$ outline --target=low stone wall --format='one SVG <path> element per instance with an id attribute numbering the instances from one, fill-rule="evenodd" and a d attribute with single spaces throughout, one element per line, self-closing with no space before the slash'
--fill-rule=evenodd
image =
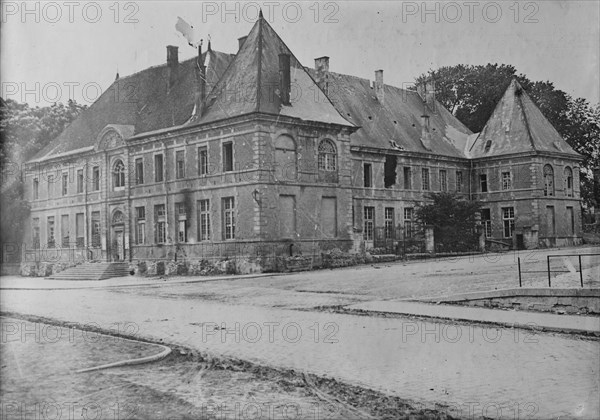
<path id="1" fill-rule="evenodd" d="M 37 261 L 31 262 L 22 262 L 20 265 L 20 275 L 26 277 L 47 277 L 78 265 L 84 261 L 76 261 L 42 262 Z"/>
<path id="2" fill-rule="evenodd" d="M 558 314 L 579 314 L 600 315 L 600 289 L 557 289 L 520 288 L 516 289 L 507 289 L 485 292 L 478 292 L 439 298 L 432 298 L 426 300 L 449 304 L 492 308 L 526 310 L 557 313 Z"/>

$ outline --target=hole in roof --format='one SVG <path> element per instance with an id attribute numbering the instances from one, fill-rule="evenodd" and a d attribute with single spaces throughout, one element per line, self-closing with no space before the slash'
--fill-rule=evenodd
<path id="1" fill-rule="evenodd" d="M 490 150 L 492 142 L 490 141 L 492 140 L 488 140 L 485 145 L 485 147 L 484 152 L 488 152 Z"/>
<path id="2" fill-rule="evenodd" d="M 372 116 L 368 116 L 368 119 L 371 120 L 372 120 Z"/>
<path id="3" fill-rule="evenodd" d="M 397 121 L 395 120 L 392 122 L 395 124 L 397 124 Z"/>
<path id="4" fill-rule="evenodd" d="M 431 129 L 434 131 L 436 131 L 436 128 Z"/>
<path id="5" fill-rule="evenodd" d="M 412 126 L 413 127 L 417 126 L 413 123 Z"/>

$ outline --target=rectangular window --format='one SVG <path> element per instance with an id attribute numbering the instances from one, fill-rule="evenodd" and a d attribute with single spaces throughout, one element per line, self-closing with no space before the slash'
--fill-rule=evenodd
<path id="1" fill-rule="evenodd" d="M 425 168 L 423 168 L 422 171 L 422 190 L 430 190 L 429 171 L 429 169 Z"/>
<path id="2" fill-rule="evenodd" d="M 166 242 L 166 224 L 165 205 L 154 205 L 155 223 L 155 243 L 161 244 Z"/>
<path id="3" fill-rule="evenodd" d="M 480 177 L 480 184 L 481 192 L 487 192 L 488 190 L 487 179 L 487 175 L 485 174 L 481 174 Z"/>
<path id="4" fill-rule="evenodd" d="M 100 247 L 101 245 L 101 231 L 100 212 L 92 212 L 92 225 L 91 223 L 92 231 L 92 247 Z"/>
<path id="5" fill-rule="evenodd" d="M 54 181 L 54 175 L 48 175 L 47 178 L 48 183 L 47 186 L 47 197 L 50 198 L 52 197 L 52 192 Z"/>
<path id="6" fill-rule="evenodd" d="M 144 183 L 144 171 L 143 158 L 136 158 L 135 163 L 135 171 L 136 185 L 140 185 Z"/>
<path id="7" fill-rule="evenodd" d="M 386 155 L 384 166 L 384 188 L 390 188 L 396 184 L 396 180 L 397 174 L 396 175 L 397 161 L 397 157 L 394 155 Z"/>
<path id="8" fill-rule="evenodd" d="M 34 249 L 39 249 L 40 247 L 40 235 L 39 218 L 33 218 L 32 221 L 32 245 Z"/>
<path id="9" fill-rule="evenodd" d="M 175 203 L 175 215 L 177 222 L 177 239 L 179 243 L 187 242 L 188 234 L 187 212 L 186 211 L 185 205 L 182 201 L 178 203 Z"/>
<path id="10" fill-rule="evenodd" d="M 94 166 L 92 170 L 92 190 L 95 191 L 99 191 L 100 189 L 100 169 L 98 166 Z"/>
<path id="11" fill-rule="evenodd" d="M 567 212 L 567 221 L 569 228 L 569 234 L 574 236 L 575 232 L 575 224 L 574 211 L 573 207 L 568 207 L 566 208 Z"/>
<path id="12" fill-rule="evenodd" d="M 199 147 L 198 150 L 198 175 L 207 175 L 208 173 L 208 152 L 207 147 L 203 146 L 205 147 Z"/>
<path id="13" fill-rule="evenodd" d="M 66 196 L 68 192 L 68 173 L 63 173 L 62 176 L 62 186 L 61 193 L 62 191 L 62 196 Z"/>
<path id="14" fill-rule="evenodd" d="M 85 227 L 84 224 L 84 213 L 77 213 L 75 223 L 76 221 L 76 244 L 77 248 L 83 248 L 84 246 Z"/>
<path id="15" fill-rule="evenodd" d="M 404 190 L 408 190 L 412 189 L 412 171 L 410 167 L 405 167 L 403 168 L 404 180 Z"/>
<path id="16" fill-rule="evenodd" d="M 100 169 L 98 166 L 94 166 L 92 170 L 92 187 L 93 191 L 99 191 L 100 189 Z"/>
<path id="17" fill-rule="evenodd" d="M 197 209 L 198 215 L 198 239 L 201 241 L 206 241 L 210 240 L 211 236 L 210 208 L 210 202 L 207 198 L 203 200 L 199 200 Z"/>
<path id="18" fill-rule="evenodd" d="M 34 178 L 33 181 L 33 199 L 35 200 L 39 199 L 39 182 L 38 178 Z"/>
<path id="19" fill-rule="evenodd" d="M 404 234 L 405 238 L 409 238 L 413 236 L 413 223 L 414 209 L 412 208 L 404 208 Z"/>
<path id="20" fill-rule="evenodd" d="M 162 182 L 164 178 L 163 158 L 163 154 L 158 154 L 154 156 L 154 168 L 155 182 Z"/>
<path id="21" fill-rule="evenodd" d="M 394 225 L 395 227 L 394 218 L 394 208 L 385 208 L 384 215 L 385 237 L 387 239 L 394 239 Z"/>
<path id="22" fill-rule="evenodd" d="M 336 197 L 322 197 L 321 206 L 321 228 L 323 236 L 328 238 L 332 238 L 337 237 L 337 202 Z"/>
<path id="23" fill-rule="evenodd" d="M 146 219 L 145 210 L 145 206 L 135 207 L 136 225 L 136 243 L 140 245 L 146 243 L 145 236 Z"/>
<path id="24" fill-rule="evenodd" d="M 363 166 L 363 186 L 366 187 L 372 187 L 372 165 L 368 163 L 364 163 Z"/>
<path id="25" fill-rule="evenodd" d="M 223 144 L 222 149 L 223 157 L 222 155 L 223 163 L 223 172 L 226 172 L 233 171 L 234 166 L 233 161 L 233 144 L 232 142 L 228 142 Z"/>
<path id="26" fill-rule="evenodd" d="M 489 209 L 482 209 L 481 212 L 481 219 L 486 239 L 487 238 L 491 238 L 492 236 L 491 214 L 491 210 Z"/>
<path id="27" fill-rule="evenodd" d="M 504 238 L 512 238 L 514 229 L 514 207 L 508 207 L 506 208 L 502 208 L 503 226 L 503 232 Z"/>
<path id="28" fill-rule="evenodd" d="M 51 216 L 47 218 L 47 247 L 50 248 L 54 248 L 55 246 L 55 223 L 54 218 L 55 217 Z"/>
<path id="29" fill-rule="evenodd" d="M 185 154 L 183 150 L 178 150 L 180 151 L 176 151 L 176 163 L 175 161 L 176 169 L 176 179 L 181 179 L 185 178 Z"/>
<path id="30" fill-rule="evenodd" d="M 463 175 L 462 171 L 456 171 L 456 191 L 458 192 L 462 192 L 463 188 Z"/>
<path id="31" fill-rule="evenodd" d="M 367 241 L 372 241 L 374 233 L 374 219 L 375 207 L 364 207 L 364 222 L 363 239 Z"/>
<path id="32" fill-rule="evenodd" d="M 84 178 L 83 169 L 79 169 L 78 171 L 77 169 L 77 193 L 83 193 L 84 187 Z"/>
<path id="33" fill-rule="evenodd" d="M 223 239 L 227 240 L 235 238 L 235 225 L 234 202 L 234 198 L 232 197 L 222 198 L 222 212 L 223 234 Z"/>
<path id="34" fill-rule="evenodd" d="M 554 206 L 547 206 L 546 210 L 547 218 L 547 230 L 548 236 L 555 236 L 556 234 L 555 217 L 555 210 Z"/>
<path id="35" fill-rule="evenodd" d="M 509 190 L 512 188 L 512 184 L 511 173 L 509 172 L 503 172 L 501 173 L 502 181 L 502 190 Z"/>
<path id="36" fill-rule="evenodd" d="M 444 192 L 447 191 L 447 171 L 445 170 L 440 170 L 439 173 L 440 191 Z"/>

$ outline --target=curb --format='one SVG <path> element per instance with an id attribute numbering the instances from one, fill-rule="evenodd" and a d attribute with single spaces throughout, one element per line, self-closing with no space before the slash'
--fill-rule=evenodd
<path id="1" fill-rule="evenodd" d="M 131 366 L 135 365 L 148 363 L 160 360 L 167 356 L 171 353 L 172 349 L 164 345 L 154 344 L 164 348 L 161 352 L 157 354 L 140 358 L 132 359 L 125 360 L 102 365 L 88 368 L 80 369 L 74 373 L 82 373 L 117 367 L 127 366 Z M 126 340 L 135 342 L 144 343 L 143 342 L 127 339 Z"/>

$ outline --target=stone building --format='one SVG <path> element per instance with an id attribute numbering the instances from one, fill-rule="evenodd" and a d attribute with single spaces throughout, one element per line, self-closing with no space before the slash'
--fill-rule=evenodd
<path id="1" fill-rule="evenodd" d="M 326 248 L 348 250 L 378 246 L 378 241 L 397 243 L 415 231 L 415 206 L 426 201 L 428 192 L 454 191 L 485 203 L 481 218 L 488 243 L 530 248 L 579 243 L 581 236 L 578 166 L 581 159 L 550 125 L 516 81 L 511 84 L 483 131 L 475 135 L 436 101 L 433 82 L 410 91 L 384 84 L 382 69 L 375 72 L 375 82 L 329 71 L 329 57 L 316 58 L 314 69 L 304 67 L 261 15 L 247 37 L 240 38 L 237 54 L 225 54 L 209 48 L 193 59 L 179 63 L 177 47 L 167 46 L 167 63 L 118 80 L 56 139 L 26 164 L 26 196 L 31 202 L 31 224 L 25 239 L 27 253 L 39 257 L 35 250 L 69 248 L 84 258 L 117 261 L 244 257 L 289 254 L 317 255 Z"/>

